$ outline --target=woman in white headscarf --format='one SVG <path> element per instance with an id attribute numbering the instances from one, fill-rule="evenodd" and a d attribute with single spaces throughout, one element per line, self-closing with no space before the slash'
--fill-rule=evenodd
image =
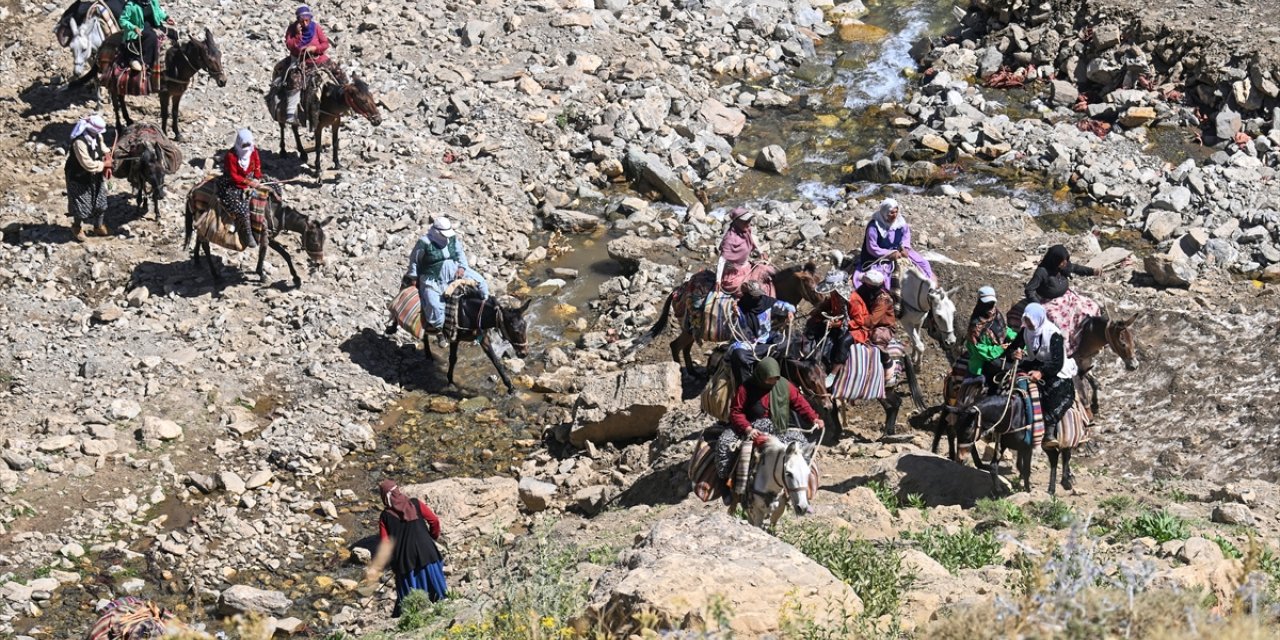
<path id="1" fill-rule="evenodd" d="M 68 216 L 73 218 L 71 231 L 76 242 L 86 242 L 85 226 L 92 226 L 91 235 L 106 236 L 110 233 L 105 224 L 107 201 L 105 179 L 110 177 L 110 156 L 103 137 L 107 124 L 99 114 L 92 114 L 78 121 L 74 127 L 70 136 L 71 147 L 64 165 L 68 200 Z"/>
<path id="2" fill-rule="evenodd" d="M 931 265 L 911 247 L 911 228 L 903 215 L 896 200 L 889 198 L 883 200 L 866 229 L 855 273 L 855 286 L 861 286 L 862 274 L 870 270 L 880 271 L 885 277 L 884 288 L 889 289 L 895 261 L 906 257 L 931 281 L 936 281 Z"/>
<path id="3" fill-rule="evenodd" d="M 1018 356 L 1020 350 L 1025 349 L 1025 357 L 1019 365 L 1019 371 L 1030 371 L 1030 378 L 1041 385 L 1041 404 L 1045 426 L 1044 448 L 1049 449 L 1058 447 L 1057 436 L 1060 421 L 1075 400 L 1074 379 L 1077 373 L 1077 367 L 1073 359 L 1067 355 L 1066 339 L 1061 330 L 1049 320 L 1044 307 L 1038 303 L 1030 303 L 1025 309 L 1022 316 L 1022 330 L 1009 347 Z"/>
<path id="4" fill-rule="evenodd" d="M 263 176 L 259 154 L 255 144 L 252 132 L 247 128 L 242 128 L 237 133 L 234 143 L 223 159 L 223 173 L 217 184 L 219 197 L 225 209 L 235 216 L 237 229 L 242 243 L 246 248 L 257 247 L 258 243 L 251 230 L 251 224 L 248 198 L 250 189 L 258 189 Z"/>

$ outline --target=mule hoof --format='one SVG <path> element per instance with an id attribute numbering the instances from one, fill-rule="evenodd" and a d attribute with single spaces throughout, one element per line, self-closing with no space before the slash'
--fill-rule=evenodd
<path id="1" fill-rule="evenodd" d="M 1071 478 L 1063 478 L 1062 482 L 1062 486 L 1065 490 L 1070 491 L 1074 491 L 1074 484 Z M 1050 493 L 1052 496 L 1052 489 Z"/>
<path id="2" fill-rule="evenodd" d="M 298 278 L 294 278 L 293 280 L 293 284 L 294 288 L 300 288 L 302 281 L 300 277 Z"/>

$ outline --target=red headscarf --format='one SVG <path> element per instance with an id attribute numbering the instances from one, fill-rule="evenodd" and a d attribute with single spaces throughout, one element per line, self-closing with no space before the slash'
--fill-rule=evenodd
<path id="1" fill-rule="evenodd" d="M 404 522 L 410 522 L 419 518 L 420 514 L 411 501 L 399 488 L 393 480 L 384 480 L 378 485 L 384 506 L 393 512 Z"/>

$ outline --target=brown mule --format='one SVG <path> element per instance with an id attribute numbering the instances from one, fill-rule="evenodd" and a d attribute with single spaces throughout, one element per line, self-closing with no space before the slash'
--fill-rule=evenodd
<path id="1" fill-rule="evenodd" d="M 159 94 L 161 113 L 161 131 L 166 133 L 172 115 L 173 140 L 181 142 L 182 138 L 178 127 L 180 102 L 182 97 L 199 71 L 204 71 L 213 77 L 219 87 L 225 87 L 228 80 L 223 69 L 221 51 L 210 30 L 205 27 L 202 39 L 191 38 L 179 45 L 175 40 L 164 53 L 164 70 L 158 87 L 152 88 L 151 92 Z M 120 34 L 112 34 L 101 46 L 98 56 L 100 73 L 104 76 L 114 63 L 122 42 Z M 125 124 L 133 124 L 124 96 L 119 94 L 118 83 L 109 82 L 107 88 L 112 102 L 117 130 L 121 127 L 122 116 Z"/>
<path id="2" fill-rule="evenodd" d="M 321 177 L 321 155 L 324 128 L 329 128 L 333 142 L 332 157 L 334 168 L 341 169 L 339 158 L 339 131 L 343 116 L 352 112 L 367 119 L 375 126 L 380 125 L 382 118 L 378 108 L 378 104 L 366 82 L 356 75 L 351 82 L 342 86 L 334 82 L 327 82 L 319 88 L 318 117 L 312 121 L 315 149 L 314 176 Z M 267 105 L 273 119 L 280 125 L 280 155 L 286 155 L 285 133 L 286 123 L 286 106 L 276 91 L 268 91 Z M 291 124 L 296 149 L 300 155 L 304 154 L 298 122 Z"/>

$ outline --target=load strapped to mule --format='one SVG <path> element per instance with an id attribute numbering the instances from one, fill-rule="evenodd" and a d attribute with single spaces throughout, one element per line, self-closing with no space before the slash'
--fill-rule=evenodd
<path id="1" fill-rule="evenodd" d="M 344 85 L 343 79 L 336 77 L 331 69 L 326 66 L 311 64 L 309 53 L 300 58 L 288 56 L 277 63 L 273 69 L 271 82 L 267 97 L 269 111 L 277 121 L 284 122 L 287 106 L 288 94 L 296 88 L 299 92 L 297 121 L 305 125 L 308 130 L 314 130 L 318 125 L 320 114 L 320 89 L 327 84 Z"/>
<path id="2" fill-rule="evenodd" d="M 245 247 L 236 228 L 238 221 L 233 212 L 227 211 L 218 195 L 217 176 L 207 176 L 205 180 L 194 188 L 188 198 L 188 204 L 194 215 L 194 227 L 199 237 L 226 249 L 238 252 L 243 251 Z M 281 203 L 281 196 L 268 186 L 263 186 L 251 191 L 249 199 L 251 230 L 255 235 L 261 237 L 268 227 L 269 223 L 267 217 L 269 211 L 284 212 L 281 206 L 271 207 L 272 202 Z M 277 224 L 277 229 L 283 225 Z"/>
<path id="3" fill-rule="evenodd" d="M 450 341 L 457 339 L 460 330 L 473 331 L 479 339 L 480 332 L 479 321 L 484 305 L 488 301 L 482 301 L 480 311 L 473 317 L 465 305 L 460 304 L 463 299 L 480 297 L 479 283 L 469 279 L 463 278 L 452 281 L 445 287 L 442 297 L 444 304 L 444 325 L 437 331 Z M 437 333 L 435 328 L 424 325 L 420 294 L 416 286 L 407 286 L 400 291 L 387 306 L 396 325 L 420 340 L 426 335 Z"/>
<path id="4" fill-rule="evenodd" d="M 121 96 L 145 96 L 162 92 L 166 55 L 158 55 L 155 64 L 149 69 L 144 65 L 140 71 L 131 68 L 129 56 L 125 56 L 125 47 L 142 47 L 140 40 L 124 43 L 122 33 L 115 33 L 107 37 L 98 51 L 99 85 L 107 88 L 109 93 Z M 168 34 L 162 29 L 155 30 L 157 51 L 164 52 L 168 41 Z M 140 51 L 132 51 L 132 54 L 140 56 Z"/>

